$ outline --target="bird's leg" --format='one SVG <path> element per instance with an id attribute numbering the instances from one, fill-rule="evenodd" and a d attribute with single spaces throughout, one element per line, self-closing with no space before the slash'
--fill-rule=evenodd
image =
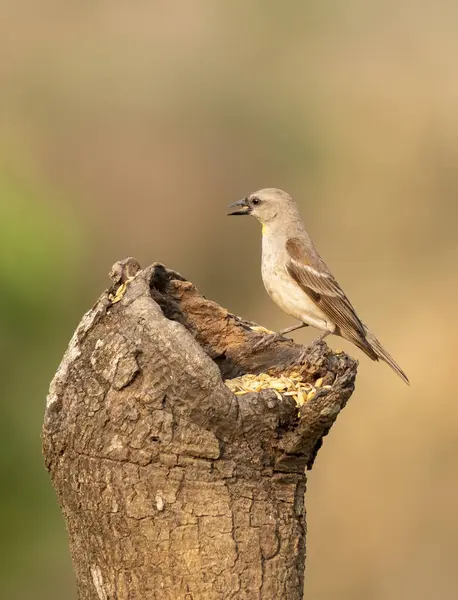
<path id="1" fill-rule="evenodd" d="M 266 349 L 268 346 L 276 341 L 284 340 L 286 334 L 304 327 L 308 327 L 308 323 L 301 323 L 284 329 L 278 332 L 273 332 L 262 327 L 256 326 L 250 328 L 253 330 L 264 334 L 262 338 L 254 345 L 253 350 L 258 351 L 262 349 Z"/>
<path id="2" fill-rule="evenodd" d="M 331 334 L 331 331 L 326 331 L 312 342 L 312 346 L 313 345 L 317 344 L 323 341 L 327 336 Z"/>
<path id="3" fill-rule="evenodd" d="M 291 332 L 299 329 L 304 327 L 308 327 L 308 324 L 306 323 L 300 323 L 299 325 L 295 325 L 284 329 L 277 333 L 280 335 L 284 335 Z"/>
<path id="4" fill-rule="evenodd" d="M 260 332 L 264 334 L 262 338 L 254 345 L 253 350 L 258 351 L 262 349 L 266 349 L 268 346 L 276 341 L 284 340 L 285 339 L 284 335 L 291 332 L 304 327 L 309 326 L 305 323 L 301 323 L 282 330 L 278 333 L 269 331 L 264 328 L 258 327 L 251 327 L 252 330 Z"/>

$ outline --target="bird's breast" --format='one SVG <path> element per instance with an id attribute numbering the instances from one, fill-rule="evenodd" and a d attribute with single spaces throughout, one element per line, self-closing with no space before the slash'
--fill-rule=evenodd
<path id="1" fill-rule="evenodd" d="M 267 292 L 275 303 L 286 313 L 303 322 L 311 324 L 320 329 L 327 330 L 329 327 L 327 318 L 321 310 L 290 276 L 286 269 L 286 265 L 288 261 L 288 256 L 286 250 L 281 244 L 269 243 L 263 239 L 262 256 L 262 279 Z"/>

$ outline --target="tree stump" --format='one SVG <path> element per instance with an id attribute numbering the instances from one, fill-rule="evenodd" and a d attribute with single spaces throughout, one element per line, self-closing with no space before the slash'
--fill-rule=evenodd
<path id="1" fill-rule="evenodd" d="M 111 274 L 114 284 L 81 321 L 51 385 L 43 429 L 43 454 L 66 521 L 80 600 L 302 600 L 305 559 L 305 510 L 306 468 L 311 469 L 319 446 L 354 389 L 356 362 L 344 354 L 333 354 L 325 343 L 315 344 L 299 365 L 304 348 L 288 340 L 277 340 L 264 347 L 255 348 L 262 334 L 252 329 L 253 324 L 233 315 L 219 305 L 204 298 L 192 283 L 158 263 L 142 271 L 134 258 L 115 264 Z M 314 397 L 299 408 L 293 399 L 270 390 L 236 396 L 223 381 L 248 373 L 283 373 L 295 365 L 308 382 L 324 381 Z"/>

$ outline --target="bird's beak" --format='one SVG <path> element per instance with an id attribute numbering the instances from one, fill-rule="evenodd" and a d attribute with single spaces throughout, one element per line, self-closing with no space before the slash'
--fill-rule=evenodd
<path id="1" fill-rule="evenodd" d="M 245 199 L 244 199 L 234 202 L 227 208 L 232 209 L 229 213 L 228 211 L 228 216 L 235 215 L 246 215 L 250 213 L 250 208 L 247 203 Z"/>

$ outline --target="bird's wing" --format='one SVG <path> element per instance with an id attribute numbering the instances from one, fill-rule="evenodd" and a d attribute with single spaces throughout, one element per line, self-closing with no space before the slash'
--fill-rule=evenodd
<path id="1" fill-rule="evenodd" d="M 342 336 L 359 346 L 370 347 L 366 340 L 365 329 L 350 302 L 332 275 L 324 262 L 318 254 L 314 247 L 306 245 L 303 241 L 296 238 L 288 239 L 286 246 L 288 257 L 286 268 L 290 275 L 301 288 L 336 325 L 340 330 Z"/>

